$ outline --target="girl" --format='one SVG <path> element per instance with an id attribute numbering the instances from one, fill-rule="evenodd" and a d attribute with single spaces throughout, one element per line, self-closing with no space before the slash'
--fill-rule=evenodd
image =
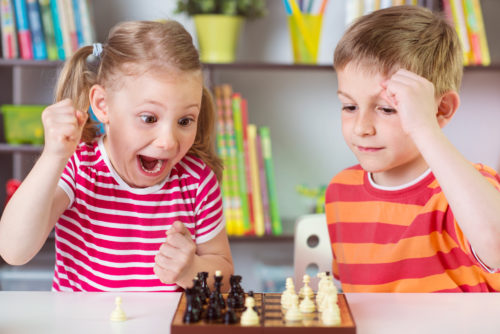
<path id="1" fill-rule="evenodd" d="M 213 147 L 214 112 L 210 95 L 204 87 L 200 61 L 189 34 L 177 21 L 162 22 L 125 22 L 112 29 L 105 45 L 97 44 L 79 49 L 63 68 L 56 90 L 56 103 L 45 109 L 42 116 L 45 134 L 45 146 L 40 158 L 8 204 L 0 221 L 0 254 L 9 264 L 20 265 L 26 263 L 38 252 L 55 226 L 56 261 L 53 291 L 176 291 L 191 285 L 196 272 L 221 270 L 226 280 L 234 269 L 224 223 L 219 183 L 222 167 Z M 100 137 L 85 111 L 90 107 L 106 130 Z"/>

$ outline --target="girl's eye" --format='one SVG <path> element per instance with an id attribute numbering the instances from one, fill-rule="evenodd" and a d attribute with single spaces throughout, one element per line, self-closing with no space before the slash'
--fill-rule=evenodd
<path id="1" fill-rule="evenodd" d="M 179 120 L 178 123 L 180 125 L 183 127 L 187 127 L 188 126 L 192 123 L 194 122 L 194 120 L 190 118 L 183 118 Z"/>
<path id="2" fill-rule="evenodd" d="M 395 114 L 397 112 L 396 109 L 391 108 L 387 107 L 379 107 L 379 111 L 380 110 L 385 114 Z"/>
<path id="3" fill-rule="evenodd" d="M 356 110 L 357 108 L 356 106 L 352 105 L 346 105 L 342 106 L 342 111 L 352 112 Z"/>
<path id="4" fill-rule="evenodd" d="M 154 123 L 158 120 L 157 119 L 155 116 L 151 115 L 141 115 L 140 117 L 144 123 Z"/>

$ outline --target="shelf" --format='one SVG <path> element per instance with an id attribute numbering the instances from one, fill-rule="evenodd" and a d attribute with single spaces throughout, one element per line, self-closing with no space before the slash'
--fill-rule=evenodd
<path id="1" fill-rule="evenodd" d="M 279 236 L 267 235 L 259 237 L 257 236 L 229 236 L 229 241 L 232 242 L 250 242 L 257 243 L 278 242 L 293 242 L 295 236 L 291 235 L 281 235 Z"/>
<path id="2" fill-rule="evenodd" d="M 41 153 L 44 146 L 40 145 L 34 145 L 26 144 L 18 145 L 14 145 L 6 143 L 0 143 L 0 153 L 13 153 L 17 152 L 24 153 Z"/>
<path id="3" fill-rule="evenodd" d="M 27 67 L 58 67 L 63 65 L 64 63 L 63 61 L 41 60 L 34 60 L 14 59 L 0 59 L 0 66 L 7 67 L 14 67 L 18 66 Z"/>

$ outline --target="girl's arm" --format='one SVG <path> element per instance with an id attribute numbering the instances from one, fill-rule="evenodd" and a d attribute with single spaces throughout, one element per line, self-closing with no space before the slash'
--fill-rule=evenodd
<path id="1" fill-rule="evenodd" d="M 87 119 L 88 115 L 74 108 L 71 100 L 65 99 L 46 108 L 42 114 L 42 120 L 44 128 L 45 142 L 44 149 L 40 158 L 21 185 L 16 191 L 9 201 L 0 220 L 0 255 L 7 263 L 17 265 L 24 264 L 34 257 L 43 245 L 57 220 L 69 203 L 69 197 L 56 185 L 70 157 L 74 152 L 80 140 L 84 125 Z"/>

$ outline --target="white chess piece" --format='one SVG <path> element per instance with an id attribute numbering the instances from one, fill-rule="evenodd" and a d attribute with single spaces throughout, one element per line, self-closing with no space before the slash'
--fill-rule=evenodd
<path id="1" fill-rule="evenodd" d="M 306 274 L 303 277 L 303 282 L 304 284 L 302 288 L 300 289 L 299 294 L 299 298 L 303 298 L 306 294 L 307 295 L 312 298 L 314 296 L 314 292 L 310 286 L 309 287 L 310 280 L 310 276 Z"/>
<path id="2" fill-rule="evenodd" d="M 316 304 L 319 305 L 320 305 L 322 300 L 325 293 L 325 289 L 328 283 L 328 279 L 326 277 L 326 272 L 321 272 L 316 275 L 320 278 L 320 281 L 318 283 L 318 289 L 316 297 Z"/>
<path id="3" fill-rule="evenodd" d="M 288 322 L 292 322 L 301 321 L 302 319 L 302 315 L 300 311 L 298 306 L 298 302 L 299 298 L 296 294 L 290 296 L 290 306 L 285 315 L 285 320 Z"/>
<path id="4" fill-rule="evenodd" d="M 329 292 L 325 297 L 326 303 L 326 307 L 322 313 L 321 318 L 324 325 L 333 326 L 340 325 L 341 323 L 340 309 L 337 303 L 337 296 Z"/>
<path id="5" fill-rule="evenodd" d="M 258 315 L 253 308 L 255 305 L 255 301 L 253 297 L 248 297 L 248 295 L 245 299 L 245 304 L 246 310 L 242 313 L 241 317 L 240 322 L 242 326 L 252 326 L 259 325 L 259 317 Z"/>
<path id="6" fill-rule="evenodd" d="M 115 304 L 116 306 L 112 313 L 111 312 L 110 320 L 114 322 L 121 322 L 127 320 L 127 318 L 124 312 L 121 307 L 122 300 L 121 297 L 116 297 L 115 300 Z"/>
<path id="7" fill-rule="evenodd" d="M 296 294 L 294 285 L 293 280 L 290 276 L 286 280 L 286 288 L 281 297 L 281 302 L 282 308 L 287 309 L 289 308 L 290 304 L 290 296 L 294 294 Z"/>
<path id="8" fill-rule="evenodd" d="M 322 312 L 328 307 L 329 299 L 329 298 L 335 302 L 333 303 L 337 303 L 338 297 L 338 291 L 333 282 L 329 282 L 327 287 L 325 289 L 325 293 L 321 302 L 318 306 L 319 311 Z"/>
<path id="9" fill-rule="evenodd" d="M 310 296 L 306 294 L 301 302 L 299 307 L 301 312 L 304 313 L 311 313 L 315 311 L 316 309 L 315 305 L 313 301 Z"/>

